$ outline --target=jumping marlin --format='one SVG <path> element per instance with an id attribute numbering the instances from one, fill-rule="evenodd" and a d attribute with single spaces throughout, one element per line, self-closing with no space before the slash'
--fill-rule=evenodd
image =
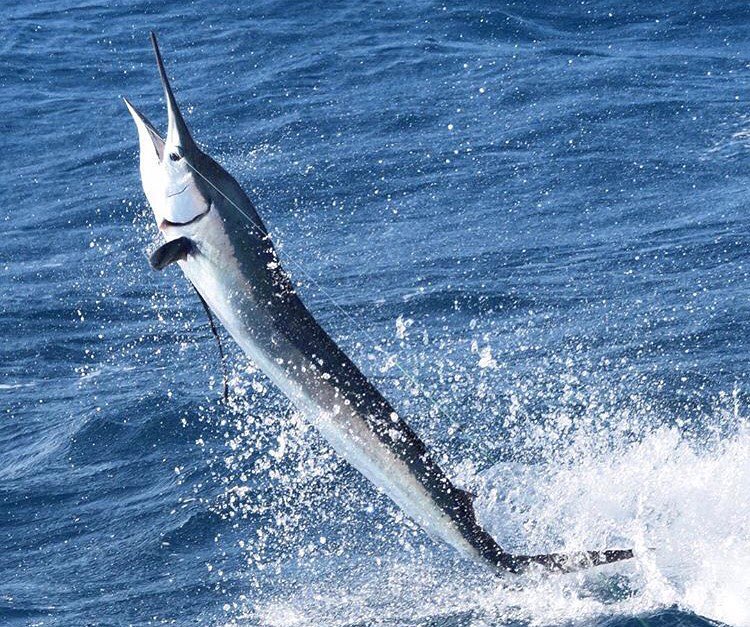
<path id="1" fill-rule="evenodd" d="M 168 128 L 165 140 L 136 108 L 125 100 L 139 133 L 141 184 L 166 242 L 151 255 L 151 265 L 158 271 L 176 262 L 207 305 L 249 357 L 312 424 L 341 456 L 386 494 L 432 536 L 443 540 L 467 557 L 501 571 L 519 573 L 536 564 L 561 573 L 631 558 L 632 550 L 589 551 L 567 554 L 515 555 L 504 551 L 477 522 L 470 494 L 455 486 L 432 458 L 420 438 L 321 327 L 298 297 L 288 275 L 284 272 L 268 232 L 254 206 L 235 179 L 196 145 L 178 108 L 153 32 L 151 37 L 168 111 Z"/>

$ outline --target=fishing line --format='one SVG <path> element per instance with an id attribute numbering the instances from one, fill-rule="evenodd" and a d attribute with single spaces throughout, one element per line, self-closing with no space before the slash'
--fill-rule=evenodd
<path id="1" fill-rule="evenodd" d="M 353 324 L 355 328 L 360 330 L 371 343 L 375 351 L 383 353 L 382 349 L 378 348 L 376 340 L 340 305 L 330 293 L 318 283 L 302 265 L 290 257 L 289 261 L 292 266 L 299 270 L 300 274 L 305 278 L 348 320 Z M 268 232 L 220 189 L 207 177 L 200 172 L 187 158 L 183 156 L 185 163 L 234 207 L 247 221 L 251 225 L 257 229 L 265 239 L 269 236 Z M 393 364 L 423 395 L 434 409 L 443 416 L 448 417 L 443 410 L 440 402 L 432 399 L 428 390 L 421 385 L 412 373 L 401 365 L 398 360 L 394 358 Z M 204 307 L 208 307 L 204 301 Z"/>

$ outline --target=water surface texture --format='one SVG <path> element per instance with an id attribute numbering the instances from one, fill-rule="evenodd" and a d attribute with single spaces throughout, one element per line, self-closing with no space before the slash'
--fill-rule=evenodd
<path id="1" fill-rule="evenodd" d="M 750 490 L 749 359 L 750 11 L 745 3 L 467 3 L 97 2 L 41 1 L 6 5 L 0 25 L 0 129 L 3 245 L 0 249 L 0 622 L 4 625 L 461 625 L 750 625 Z M 146 257 L 160 239 L 139 184 L 136 131 L 120 97 L 128 97 L 164 130 L 166 113 L 148 36 L 157 31 L 178 100 L 198 142 L 240 180 L 267 222 L 304 299 L 330 333 L 404 414 L 458 483 L 476 494 L 479 517 L 505 548 L 527 552 L 635 546 L 637 560 L 573 575 L 497 578 L 433 542 L 334 454 L 224 336 L 229 355 L 231 401 L 222 405 L 218 354 L 200 304 L 176 266 L 153 274 Z"/>

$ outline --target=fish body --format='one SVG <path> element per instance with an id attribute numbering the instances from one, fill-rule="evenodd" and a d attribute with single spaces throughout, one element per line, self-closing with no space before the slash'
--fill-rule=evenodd
<path id="1" fill-rule="evenodd" d="M 593 551 L 570 554 L 513 555 L 503 550 L 477 522 L 471 495 L 453 484 L 409 425 L 319 324 L 305 306 L 282 267 L 266 227 L 253 204 L 234 178 L 195 144 L 175 100 L 154 34 L 152 40 L 168 108 L 168 131 L 165 139 L 131 103 L 125 101 L 138 129 L 140 148 L 140 168 L 143 187 L 165 242 L 152 257 L 153 266 L 161 269 L 175 262 L 240 347 L 322 435 L 333 449 L 398 505 L 412 519 L 434 537 L 450 545 L 465 556 L 500 571 L 520 572 L 535 563 L 561 572 L 633 557 L 631 551 Z"/>

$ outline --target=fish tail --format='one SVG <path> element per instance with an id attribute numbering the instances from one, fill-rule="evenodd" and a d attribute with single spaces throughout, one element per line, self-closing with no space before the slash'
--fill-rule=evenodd
<path id="1" fill-rule="evenodd" d="M 631 549 L 611 549 L 598 551 L 585 551 L 570 553 L 558 553 L 531 555 L 515 555 L 503 552 L 495 559 L 496 566 L 513 573 L 520 574 L 535 565 L 539 565 L 552 572 L 567 573 L 612 563 L 633 558 L 634 554 Z"/>
<path id="2" fill-rule="evenodd" d="M 568 553 L 557 553 L 530 555 L 517 555 L 507 552 L 485 531 L 476 523 L 471 534 L 474 545 L 482 559 L 501 571 L 520 574 L 536 565 L 552 572 L 563 573 L 568 573 L 634 558 L 632 549 L 616 549 L 593 551 L 584 551 Z"/>

